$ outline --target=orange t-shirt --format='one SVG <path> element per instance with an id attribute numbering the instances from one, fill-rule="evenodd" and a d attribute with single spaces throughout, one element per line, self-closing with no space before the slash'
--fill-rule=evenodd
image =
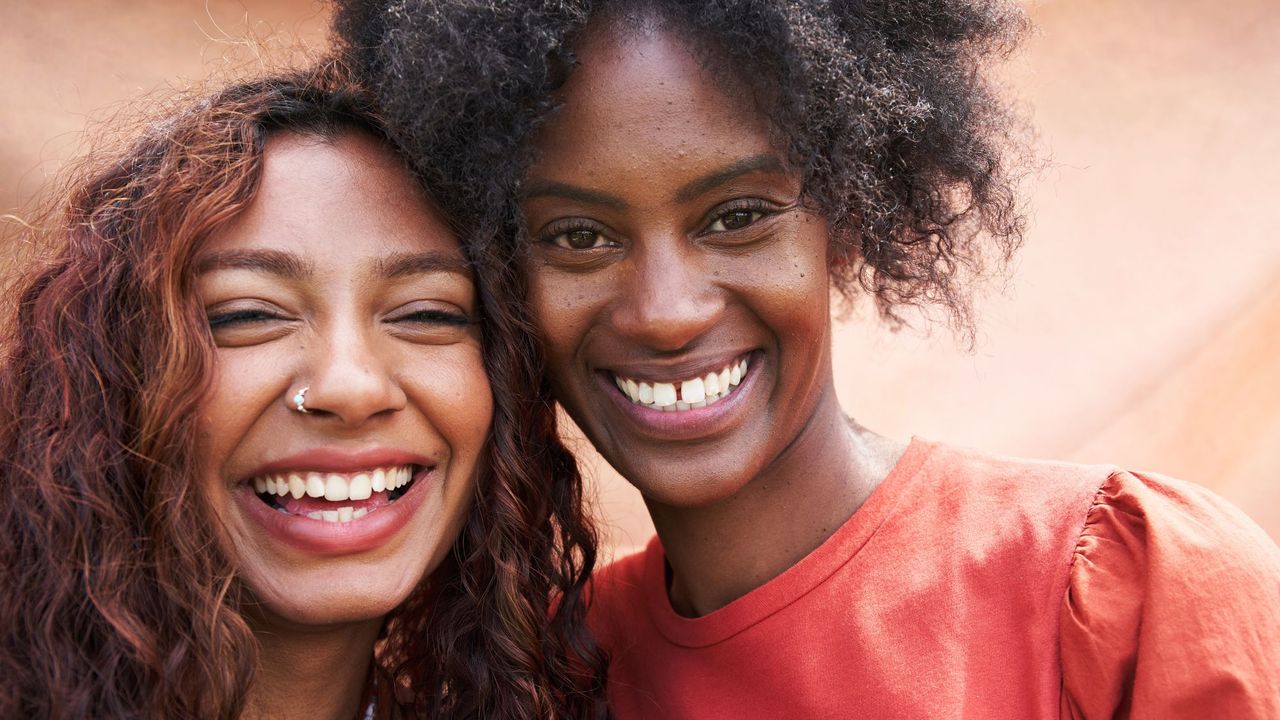
<path id="1" fill-rule="evenodd" d="M 596 575 L 591 622 L 601 645 L 611 653 L 609 701 L 617 718 L 749 719 L 754 718 L 1150 718 L 1155 719 L 1280 718 L 1280 549 L 1231 504 L 1192 484 L 1110 468 L 1000 458 L 915 440 L 888 477 L 859 510 L 814 552 L 764 585 L 705 617 L 681 618 L 667 601 L 664 551 L 655 537 L 645 551 L 618 561 Z"/>

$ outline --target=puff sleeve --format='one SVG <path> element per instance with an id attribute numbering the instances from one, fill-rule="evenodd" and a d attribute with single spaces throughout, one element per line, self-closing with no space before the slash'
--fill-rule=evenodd
<path id="1" fill-rule="evenodd" d="M 1217 718 L 1280 718 L 1280 552 L 1274 542 L 1239 510 L 1201 487 L 1158 476 L 1116 471 L 1102 484 L 1090 508 L 1073 556 L 1062 610 L 1060 631 L 1063 680 L 1061 717 L 1074 719 L 1145 718 L 1165 720 Z"/>

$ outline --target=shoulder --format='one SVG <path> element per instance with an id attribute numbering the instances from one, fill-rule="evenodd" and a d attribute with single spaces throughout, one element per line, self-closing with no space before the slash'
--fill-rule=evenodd
<path id="1" fill-rule="evenodd" d="M 1274 600 L 1280 600 L 1280 550 L 1267 534 L 1235 506 L 1202 486 L 1153 473 L 1120 471 L 1110 474 L 1094 496 L 1076 546 L 1072 572 L 1074 582 L 1091 582 L 1099 568 L 1123 569 L 1126 575 L 1187 585 L 1223 588 L 1250 578 L 1274 593 Z M 1144 592 L 1160 591 L 1160 587 L 1147 583 Z"/>
<path id="2" fill-rule="evenodd" d="M 1088 538 L 1123 528 L 1175 545 L 1240 549 L 1234 556 L 1261 560 L 1275 552 L 1276 544 L 1239 509 L 1202 486 L 1153 473 L 1129 471 L 1113 465 L 1093 465 L 1007 457 L 939 443 L 922 442 L 928 458 L 920 464 L 911 492 L 928 494 L 946 505 L 980 505 L 994 517 L 1004 514 L 1050 517 L 1062 514 L 1076 521 L 1080 537 L 1076 553 L 1089 550 Z"/>
<path id="3" fill-rule="evenodd" d="M 928 459 L 923 471 L 934 482 L 946 489 L 976 488 L 1006 494 L 1030 497 L 1094 491 L 1111 475 L 1120 471 L 1113 465 L 1089 465 L 1057 461 L 1021 458 L 990 453 L 963 447 L 924 441 L 917 441 L 928 450 Z"/>
<path id="4" fill-rule="evenodd" d="M 1113 514 L 1143 520 L 1142 525 L 1150 532 L 1169 535 L 1175 542 L 1240 545 L 1244 548 L 1274 550 L 1275 545 L 1264 532 L 1239 509 L 1207 488 L 1188 482 L 1150 472 L 1118 471 L 1109 476 L 1107 481 L 1100 489 L 1091 508 L 1091 515 Z M 1102 517 L 1092 517 L 1092 525 L 1104 525 Z"/>
<path id="5" fill-rule="evenodd" d="M 955 547 L 974 546 L 982 554 L 995 545 L 1011 544 L 1030 554 L 1036 549 L 1053 556 L 1054 562 L 1065 561 L 1084 523 L 1088 511 L 1100 488 L 1120 469 L 1106 465 L 1090 465 L 1007 457 L 939 443 L 915 441 L 904 459 L 910 461 L 915 452 L 917 465 L 908 478 L 892 474 L 885 484 L 894 499 L 894 522 L 929 529 L 932 536 Z"/>
<path id="6" fill-rule="evenodd" d="M 1280 551 L 1266 534 L 1236 507 L 1202 487 L 1155 474 L 1119 471 L 1111 475 L 1095 494 L 1073 555 L 1068 590 L 1062 601 L 1061 642 L 1065 697 L 1086 717 L 1109 713 L 1125 705 L 1155 717 L 1273 717 L 1280 709 Z"/>

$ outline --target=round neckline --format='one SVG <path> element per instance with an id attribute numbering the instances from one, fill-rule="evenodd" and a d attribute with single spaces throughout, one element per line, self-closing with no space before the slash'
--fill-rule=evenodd
<path id="1" fill-rule="evenodd" d="M 932 452 L 934 445 L 913 437 L 901 457 L 863 505 L 817 548 L 775 577 L 741 597 L 706 615 L 694 618 L 682 617 L 672 608 L 666 586 L 666 558 L 660 540 L 654 535 L 645 551 L 643 592 L 652 620 L 669 642 L 682 647 L 705 647 L 724 641 L 758 623 L 789 605 L 818 586 L 853 558 L 879 527 L 901 495 L 897 488 L 913 479 Z"/>

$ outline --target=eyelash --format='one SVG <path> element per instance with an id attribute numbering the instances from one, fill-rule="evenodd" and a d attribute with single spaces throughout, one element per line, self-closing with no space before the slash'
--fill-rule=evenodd
<path id="1" fill-rule="evenodd" d="M 208 323 L 211 330 L 215 330 L 245 325 L 250 323 L 283 319 L 279 315 L 260 310 L 236 310 L 209 316 Z M 405 321 L 426 324 L 439 324 L 458 327 L 470 326 L 476 322 L 464 314 L 437 310 L 423 310 L 396 317 L 388 322 L 400 322 Z"/>
<path id="2" fill-rule="evenodd" d="M 752 198 L 736 201 L 725 207 L 717 208 L 709 219 L 705 233 L 723 233 L 746 229 L 760 220 L 776 212 L 775 207 L 762 200 Z M 749 221 L 746 226 L 739 228 L 726 228 L 722 230 L 711 230 L 710 227 L 716 223 L 721 221 L 725 216 L 743 212 L 750 213 L 756 216 Z"/>
<path id="3" fill-rule="evenodd" d="M 563 250 L 576 251 L 581 252 L 600 249 L 599 247 L 585 248 L 574 248 L 561 246 L 556 242 L 557 238 L 577 232 L 590 232 L 608 241 L 604 229 L 600 226 L 581 219 L 571 219 L 556 222 L 547 227 L 539 241 L 541 243 L 552 245 Z"/>
<path id="4" fill-rule="evenodd" d="M 254 322 L 284 319 L 277 315 L 260 309 L 247 309 L 245 310 L 235 310 L 211 315 L 207 318 L 209 326 L 212 330 L 243 325 Z"/>
<path id="5" fill-rule="evenodd" d="M 465 327 L 475 324 L 475 320 L 464 314 L 439 310 L 422 310 L 399 316 L 387 321 L 390 322 L 401 322 L 406 321 L 425 324 L 439 324 L 456 327 Z"/>

